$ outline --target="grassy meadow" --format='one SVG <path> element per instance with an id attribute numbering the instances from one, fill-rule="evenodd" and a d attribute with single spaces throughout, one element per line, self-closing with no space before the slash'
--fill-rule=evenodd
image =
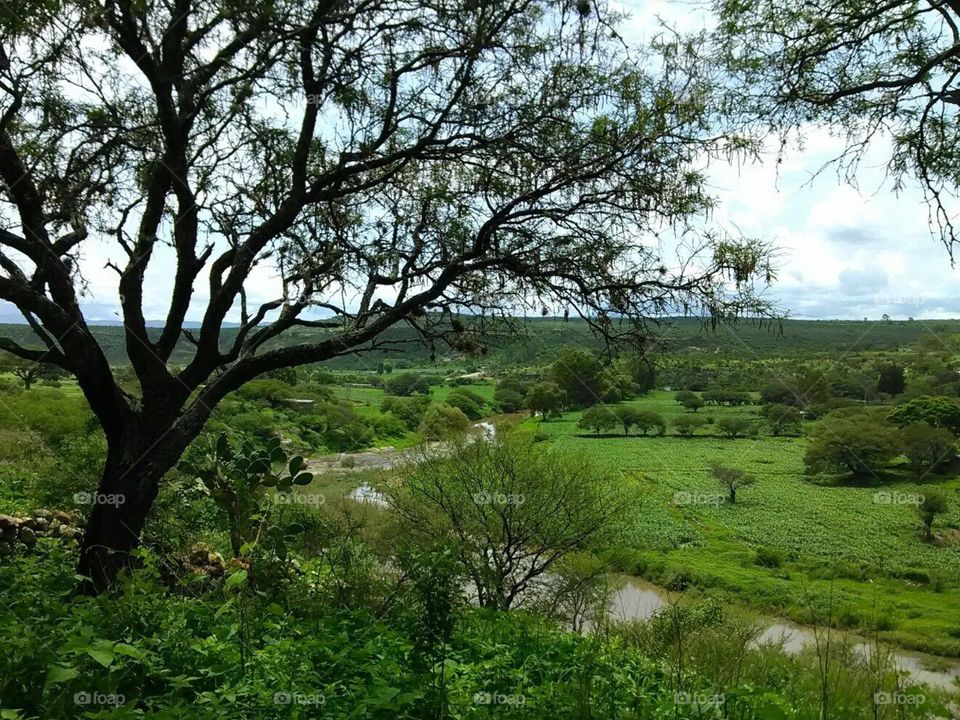
<path id="1" fill-rule="evenodd" d="M 917 516 L 913 505 L 875 502 L 876 493 L 922 493 L 925 486 L 894 470 L 859 486 L 820 484 L 804 473 L 805 437 L 723 438 L 707 424 L 691 439 L 668 434 L 663 437 L 607 434 L 598 437 L 576 426 L 581 413 L 573 412 L 554 420 L 528 419 L 553 445 L 594 458 L 603 468 L 637 480 L 640 488 L 630 517 L 624 519 L 620 546 L 610 548 L 608 556 L 620 569 L 678 589 L 693 587 L 725 592 L 731 600 L 804 622 L 823 619 L 829 614 L 836 623 L 853 629 L 879 625 L 887 638 L 913 648 L 941 654 L 960 655 L 960 546 L 944 549 L 925 544 L 917 534 Z M 756 484 L 743 490 L 734 505 L 710 502 L 721 490 L 708 472 L 711 462 L 734 464 L 756 475 Z M 674 401 L 674 393 L 660 390 L 629 404 L 659 413 L 668 419 L 687 412 Z M 725 415 L 750 415 L 754 407 L 707 406 L 696 412 L 717 419 Z M 954 505 L 944 523 L 955 527 L 960 521 L 960 506 Z M 949 489 L 960 490 L 960 478 L 946 482 Z"/>

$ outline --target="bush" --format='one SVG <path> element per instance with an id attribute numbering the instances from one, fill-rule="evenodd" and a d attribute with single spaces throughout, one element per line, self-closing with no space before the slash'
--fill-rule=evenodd
<path id="1" fill-rule="evenodd" d="M 765 407 L 763 413 L 770 427 L 771 434 L 775 436 L 794 434 L 799 432 L 802 424 L 802 416 L 800 410 L 793 406 L 780 404 L 773 404 Z"/>
<path id="2" fill-rule="evenodd" d="M 732 417 L 726 416 L 719 419 L 716 423 L 716 428 L 719 433 L 731 439 L 753 435 L 757 434 L 757 429 L 755 424 L 750 419 L 742 417 Z"/>
<path id="3" fill-rule="evenodd" d="M 956 434 L 960 434 L 960 401 L 954 398 L 935 396 L 921 396 L 897 406 L 888 416 L 888 420 L 898 427 L 902 428 L 915 423 L 926 423 L 934 427 L 947 429 Z"/>
<path id="4" fill-rule="evenodd" d="M 638 411 L 634 419 L 634 423 L 641 434 L 646 435 L 650 434 L 653 435 L 662 436 L 666 431 L 666 423 L 663 417 L 658 413 L 651 411 Z"/>
<path id="5" fill-rule="evenodd" d="M 845 473 L 860 477 L 874 474 L 899 453 L 896 434 L 893 429 L 876 419 L 872 414 L 863 412 L 849 413 L 837 411 L 841 415 L 832 413 L 820 421 L 812 433 L 804 458 L 808 473 Z"/>
<path id="6" fill-rule="evenodd" d="M 518 391 L 507 388 L 497 388 L 494 393 L 494 400 L 501 412 L 508 413 L 518 412 L 524 408 L 524 395 Z"/>
<path id="7" fill-rule="evenodd" d="M 420 423 L 424 413 L 431 402 L 429 398 L 424 396 L 405 398 L 388 396 L 384 398 L 380 409 L 395 416 L 410 430 L 416 430 Z"/>
<path id="8" fill-rule="evenodd" d="M 621 422 L 613 408 L 605 405 L 598 404 L 591 407 L 583 412 L 577 426 L 582 429 L 588 429 L 599 435 L 602 430 L 617 427 Z"/>
<path id="9" fill-rule="evenodd" d="M 385 380 L 384 387 L 387 393 L 391 395 L 405 397 L 415 394 L 424 394 L 426 395 L 430 393 L 430 386 L 426 379 L 416 373 L 406 372 L 392 376 Z"/>
<path id="10" fill-rule="evenodd" d="M 96 426 L 96 421 L 85 400 L 80 395 L 68 395 L 62 390 L 50 388 L 38 388 L 31 391 L 5 396 L 0 406 L 0 425 L 25 428 L 38 433 L 46 445 L 53 447 L 70 437 L 86 434 Z"/>
<path id="11" fill-rule="evenodd" d="M 260 401 L 275 406 L 280 405 L 283 400 L 296 396 L 298 390 L 291 384 L 279 379 L 259 379 L 245 384 L 235 392 L 236 396 L 247 400 Z"/>
<path id="12" fill-rule="evenodd" d="M 956 443 L 952 434 L 944 428 L 935 428 L 926 423 L 916 423 L 907 426 L 900 432 L 900 446 L 903 453 L 909 460 L 915 472 L 919 474 L 929 471 L 935 471 L 941 469 L 953 460 L 956 452 Z"/>
<path id="13" fill-rule="evenodd" d="M 434 403 L 429 406 L 423 416 L 419 426 L 419 432 L 425 439 L 436 440 L 447 439 L 465 433 L 470 423 L 466 415 L 459 409 L 443 403 Z"/>
<path id="14" fill-rule="evenodd" d="M 768 568 L 780 568 L 786 560 L 786 553 L 779 549 L 768 547 L 761 547 L 756 550 L 755 562 L 757 565 Z"/>
<path id="15" fill-rule="evenodd" d="M 683 415 L 676 417 L 673 421 L 674 428 L 678 434 L 684 437 L 692 437 L 696 432 L 696 430 L 706 424 L 706 419 L 700 416 L 692 415 Z"/>
<path id="16" fill-rule="evenodd" d="M 675 397 L 676 401 L 688 411 L 696 412 L 698 410 L 705 404 L 702 398 L 697 394 L 687 390 L 676 392 Z"/>
<path id="17" fill-rule="evenodd" d="M 469 418 L 473 420 L 477 420 L 485 415 L 485 411 L 486 403 L 485 399 L 474 392 L 466 388 L 458 388 L 449 394 L 445 401 L 448 405 L 458 408 Z"/>

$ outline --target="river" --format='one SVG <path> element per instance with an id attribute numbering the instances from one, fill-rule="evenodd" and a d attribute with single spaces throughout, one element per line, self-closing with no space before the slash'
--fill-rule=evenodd
<path id="1" fill-rule="evenodd" d="M 660 587 L 631 576 L 621 576 L 622 582 L 612 596 L 610 610 L 612 618 L 622 620 L 645 620 L 661 609 L 668 606 L 677 596 Z M 957 680 L 960 676 L 960 660 L 901 650 L 895 650 L 892 657 L 899 668 L 908 674 L 913 680 L 943 689 L 958 691 Z M 815 644 L 815 633 L 814 628 L 779 619 L 762 618 L 768 624 L 757 640 L 757 644 L 779 644 L 787 654 L 795 654 Z M 853 641 L 852 649 L 863 658 L 869 658 L 872 649 L 869 643 L 853 634 L 838 632 L 838 636 Z"/>

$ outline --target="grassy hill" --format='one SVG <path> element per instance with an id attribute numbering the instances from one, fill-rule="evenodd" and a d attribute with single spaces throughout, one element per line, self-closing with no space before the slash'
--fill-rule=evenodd
<path id="1" fill-rule="evenodd" d="M 699 318 L 667 318 L 651 328 L 653 335 L 649 347 L 655 353 L 675 354 L 709 352 L 735 357 L 836 354 L 852 350 L 894 350 L 923 343 L 942 350 L 952 336 L 960 335 L 960 320 L 869 321 L 787 320 L 771 323 L 746 320 L 713 328 Z M 599 348 L 600 344 L 582 319 L 527 318 L 519 323 L 519 333 L 512 328 L 489 342 L 482 363 L 494 365 L 528 365 L 551 361 L 558 349 L 570 345 Z M 388 353 L 381 350 L 339 358 L 327 364 L 334 368 L 365 369 L 388 357 L 422 365 L 435 361 L 441 363 L 463 363 L 471 358 L 445 345 L 437 347 L 434 353 L 418 342 L 412 329 L 406 326 L 389 329 L 385 339 L 405 342 Z M 126 364 L 123 328 L 118 326 L 95 326 L 93 331 L 112 364 Z M 0 334 L 28 346 L 41 346 L 27 325 L 2 324 Z M 319 341 L 326 331 L 310 329 L 293 329 L 277 342 L 288 344 Z M 192 346 L 184 338 L 175 350 L 172 360 L 173 364 L 185 364 L 192 355 Z M 238 330 L 228 326 L 223 332 L 223 345 L 229 345 Z M 151 328 L 149 332 L 158 336 L 160 328 Z"/>

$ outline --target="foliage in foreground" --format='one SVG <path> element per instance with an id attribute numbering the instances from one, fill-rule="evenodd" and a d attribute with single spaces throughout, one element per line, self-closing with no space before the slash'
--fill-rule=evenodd
<path id="1" fill-rule="evenodd" d="M 211 720 L 245 718 L 481 718 L 494 713 L 503 718 L 684 718 L 803 719 L 819 717 L 816 677 L 807 661 L 764 650 L 746 650 L 750 635 L 711 604 L 665 610 L 650 622 L 587 636 L 566 632 L 546 620 L 524 612 L 490 612 L 434 603 L 414 582 L 368 596 L 367 604 L 339 610 L 322 601 L 316 589 L 328 569 L 310 565 L 303 576 L 269 597 L 247 588 L 241 572 L 233 574 L 223 589 L 196 598 L 171 592 L 161 585 L 157 558 L 142 554 L 143 568 L 126 581 L 118 597 L 66 599 L 72 584 L 70 554 L 47 542 L 38 557 L 17 558 L 0 568 L 0 590 L 17 586 L 0 612 L 0 693 L 3 717 L 192 718 Z M 869 718 L 871 704 L 862 692 L 869 678 L 837 658 L 830 718 Z M 905 718 L 939 710 L 933 693 L 922 707 L 904 706 Z M 450 633 L 430 633 L 445 617 Z M 443 574 L 443 565 L 432 559 L 429 567 Z"/>

